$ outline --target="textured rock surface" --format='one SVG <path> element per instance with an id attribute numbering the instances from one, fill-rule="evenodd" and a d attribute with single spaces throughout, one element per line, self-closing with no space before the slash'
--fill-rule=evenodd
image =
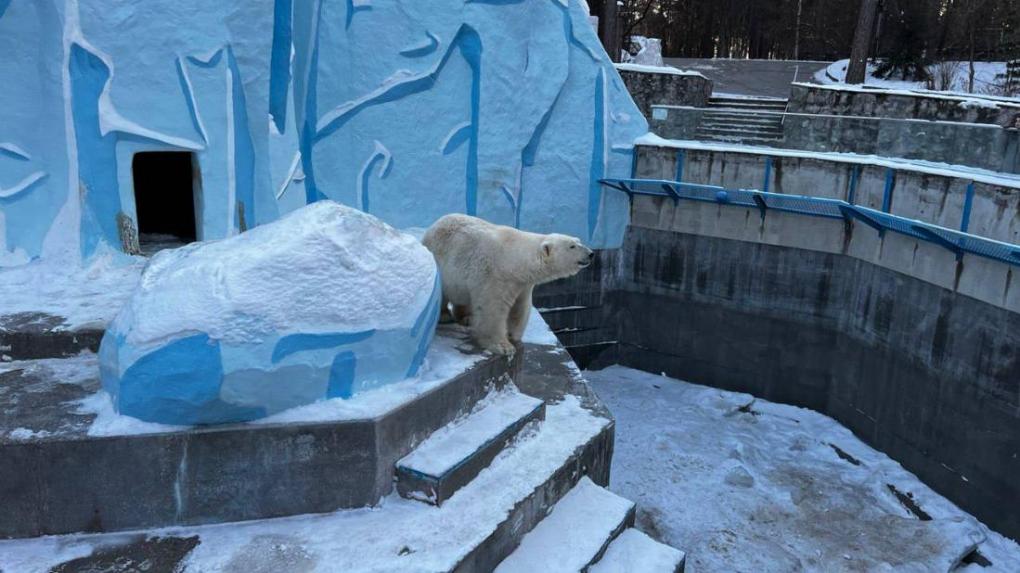
<path id="1" fill-rule="evenodd" d="M 373 217 L 330 201 L 322 201 L 238 236 L 217 242 L 198 243 L 157 255 L 144 272 L 139 287 L 106 332 L 99 352 L 103 383 L 120 412 L 148 421 L 173 424 L 211 423 L 248 420 L 327 397 L 346 398 L 367 387 L 397 381 L 416 374 L 433 335 L 439 307 L 438 273 L 430 253 L 412 237 L 398 232 Z"/>
<path id="2" fill-rule="evenodd" d="M 682 73 L 678 70 L 673 73 L 630 70 L 626 69 L 626 65 L 622 65 L 619 72 L 634 100 L 646 118 L 651 118 L 651 106 L 659 104 L 701 107 L 705 106 L 712 92 L 712 81 L 699 73 Z M 668 70 L 674 68 L 662 68 Z"/>
<path id="3" fill-rule="evenodd" d="M 89 258 L 104 245 L 121 250 L 123 229 L 138 229 L 131 164 L 135 152 L 191 151 L 201 184 L 195 192 L 198 239 L 221 239 L 319 199 L 332 198 L 371 213 L 396 226 L 427 226 L 447 212 L 465 212 L 532 231 L 568 233 L 598 246 L 619 245 L 627 217 L 626 197 L 604 192 L 597 179 L 629 174 L 634 140 L 648 129 L 602 48 L 579 0 L 468 2 L 460 0 L 370 2 L 366 0 L 340 2 L 277 0 L 151 0 L 144 2 L 55 0 L 0 2 L 0 54 L 0 80 L 9 86 L 0 95 L 0 264 L 14 265 L 36 257 Z"/>

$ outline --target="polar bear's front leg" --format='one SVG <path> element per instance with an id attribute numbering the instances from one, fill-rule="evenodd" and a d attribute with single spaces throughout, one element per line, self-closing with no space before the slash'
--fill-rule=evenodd
<path id="1" fill-rule="evenodd" d="M 515 343 L 521 341 L 529 320 L 532 303 L 532 286 L 527 286 L 521 294 L 517 298 L 510 310 L 508 320 L 508 331 L 510 341 Z"/>
<path id="2" fill-rule="evenodd" d="M 507 327 L 510 310 L 514 301 L 499 289 L 487 288 L 479 293 L 480 296 L 472 296 L 472 310 L 470 324 L 472 335 L 476 342 L 484 349 L 500 355 L 512 355 L 516 350 L 515 346 L 507 339 Z"/>

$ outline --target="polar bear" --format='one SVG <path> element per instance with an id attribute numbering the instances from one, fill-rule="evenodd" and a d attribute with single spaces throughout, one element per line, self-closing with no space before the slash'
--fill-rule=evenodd
<path id="1" fill-rule="evenodd" d="M 425 233 L 422 242 L 433 254 L 440 270 L 442 283 L 442 320 L 452 319 L 469 326 L 473 338 L 482 348 L 497 354 L 509 355 L 515 352 L 514 343 L 520 342 L 528 321 L 532 304 L 532 289 L 536 285 L 571 276 L 590 264 L 595 254 L 576 238 L 559 234 L 536 234 L 490 223 L 479 218 L 458 214 L 450 214 L 439 219 Z"/>

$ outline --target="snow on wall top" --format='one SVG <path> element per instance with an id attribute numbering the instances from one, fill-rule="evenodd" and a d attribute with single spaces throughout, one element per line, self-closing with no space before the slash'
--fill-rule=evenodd
<path id="1" fill-rule="evenodd" d="M 426 226 L 447 212 L 465 212 L 532 231 L 576 234 L 597 247 L 620 243 L 628 215 L 626 197 L 600 188 L 598 178 L 629 174 L 634 140 L 648 129 L 598 40 L 579 0 L 504 1 L 398 0 L 383 3 L 276 0 L 150 0 L 139 2 L 58 0 L 40 3 L 22 0 L 4 4 L 0 14 L 0 54 L 0 77 L 7 86 L 0 96 L 0 262 L 12 265 L 58 252 L 74 252 L 78 261 L 92 257 L 103 243 L 121 249 L 125 223 L 137 229 L 131 158 L 139 151 L 192 151 L 201 186 L 195 193 L 198 239 L 225 238 L 322 198 L 334 199 L 375 215 L 396 227 Z"/>
<path id="2" fill-rule="evenodd" d="M 410 328 L 430 297 L 437 272 L 432 255 L 416 239 L 354 209 L 329 201 L 321 201 L 243 234 L 220 241 L 194 244 L 158 253 L 149 264 L 129 304 L 126 317 L 117 319 L 131 344 L 140 345 L 163 342 L 182 333 L 202 332 L 219 341 L 250 341 L 268 333 L 313 332 L 326 324 L 330 329 L 348 331 L 378 329 Z"/>

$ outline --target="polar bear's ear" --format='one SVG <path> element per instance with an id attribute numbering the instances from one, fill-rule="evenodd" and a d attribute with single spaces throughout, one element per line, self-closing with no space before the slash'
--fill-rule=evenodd
<path id="1" fill-rule="evenodd" d="M 553 246 L 552 242 L 549 240 L 544 240 L 541 245 L 542 253 L 544 257 L 548 257 L 551 255 Z"/>

